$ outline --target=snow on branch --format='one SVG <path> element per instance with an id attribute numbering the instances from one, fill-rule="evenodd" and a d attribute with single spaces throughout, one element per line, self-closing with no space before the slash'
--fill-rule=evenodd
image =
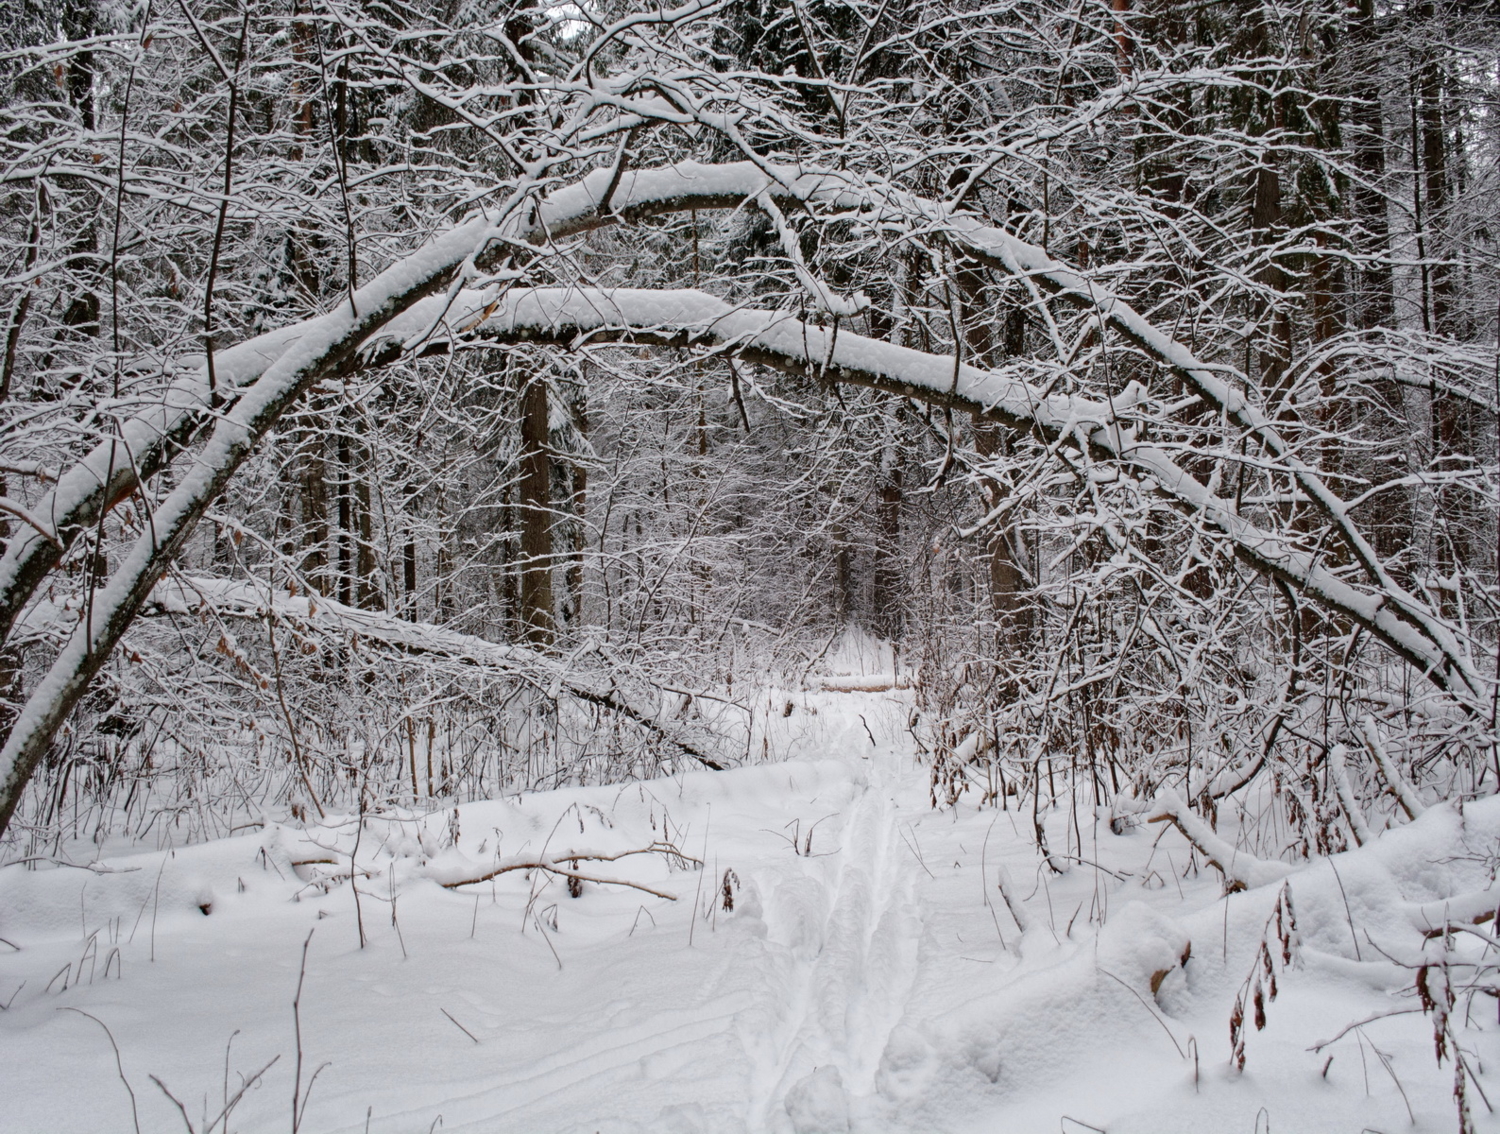
<path id="1" fill-rule="evenodd" d="M 725 765 L 711 754 L 711 737 L 691 734 L 679 724 L 663 720 L 620 688 L 619 675 L 611 671 L 605 679 L 591 679 L 565 662 L 522 646 L 499 644 L 429 623 L 409 621 L 381 611 L 363 610 L 326 597 L 309 598 L 247 582 L 191 576 L 163 580 L 153 591 L 148 608 L 167 613 L 193 613 L 206 604 L 218 615 L 262 619 L 269 611 L 304 628 L 355 636 L 407 654 L 438 656 L 464 665 L 494 670 L 536 686 L 554 698 L 563 694 L 621 715 L 708 768 L 721 771 Z"/>
<path id="2" fill-rule="evenodd" d="M 1379 768 L 1392 794 L 1409 819 L 1415 820 L 1426 810 L 1426 806 L 1421 802 L 1415 790 L 1398 770 L 1391 759 L 1379 730 L 1372 719 L 1367 717 L 1362 720 L 1360 727 L 1361 734 L 1376 764 Z"/>
<path id="3" fill-rule="evenodd" d="M 1250 889 L 1279 882 L 1291 872 L 1291 867 L 1284 863 L 1259 859 L 1233 846 L 1218 836 L 1174 791 L 1163 790 L 1157 796 L 1147 816 L 1147 822 L 1171 822 L 1197 851 L 1223 875 L 1226 892 Z"/>
<path id="4" fill-rule="evenodd" d="M 207 440 L 152 516 L 152 522 L 94 598 L 89 610 L 22 707 L 0 752 L 0 833 L 6 828 L 37 762 L 201 518 L 262 439 L 307 390 L 354 360 L 359 343 L 418 301 L 444 289 L 455 295 L 474 274 L 496 267 L 510 246 L 501 239 L 511 232 L 528 232 L 515 216 L 525 195 L 521 191 L 492 212 L 478 213 L 379 274 L 333 311 L 288 330 L 288 345 L 229 406 L 215 413 Z M 112 438 L 59 480 L 57 493 L 67 487 L 71 494 L 38 509 L 44 514 L 95 515 L 133 490 L 139 479 L 125 468 L 141 469 L 141 456 Z M 57 549 L 40 537 L 15 543 L 0 563 L 0 629 L 8 629 L 23 604 L 61 557 Z M 196 413 L 167 408 L 150 420 L 165 432 L 158 436 L 157 462 L 166 463 L 169 439 L 186 440 L 200 429 Z M 102 450 L 109 454 L 102 466 L 93 462 Z"/>
<path id="5" fill-rule="evenodd" d="M 1326 756 L 1330 777 L 1338 800 L 1348 820 L 1356 843 L 1361 846 L 1371 841 L 1372 837 L 1356 795 L 1348 777 L 1345 761 L 1347 750 L 1343 744 L 1334 744 L 1328 751 Z"/>
<path id="6" fill-rule="evenodd" d="M 1197 394 L 1247 432 L 1293 477 L 1298 486 L 1334 527 L 1398 621 L 1411 624 L 1437 648 L 1433 661 L 1441 672 L 1432 676 L 1447 688 L 1459 687 L 1462 697 L 1482 698 L 1484 686 L 1451 626 L 1423 600 L 1400 585 L 1349 515 L 1349 506 L 1328 487 L 1317 470 L 1305 462 L 1267 416 L 1244 397 L 1219 368 L 1201 362 L 1189 348 L 1155 326 L 1109 288 L 1053 258 L 1046 251 L 972 215 L 915 195 L 879 180 L 838 171 L 812 171 L 747 162 L 714 165 L 686 162 L 662 169 L 638 171 L 621 176 L 612 196 L 614 214 L 625 220 L 691 208 L 730 207 L 757 199 L 821 206 L 861 215 L 867 223 L 945 235 L 958 249 L 985 264 L 1030 281 L 1068 301 L 1097 312 L 1099 317 L 1188 381 Z M 543 217 L 566 230 L 569 217 L 582 217 L 577 198 L 595 199 L 604 192 L 612 171 L 600 171 L 554 196 L 543 206 Z"/>
<path id="7" fill-rule="evenodd" d="M 701 291 L 572 288 L 512 288 L 502 293 L 472 290 L 449 300 L 449 323 L 483 336 L 510 341 L 548 341 L 571 345 L 624 340 L 673 346 L 717 346 L 767 366 L 824 380 L 875 387 L 920 400 L 990 416 L 1055 443 L 1059 440 L 1135 467 L 1147 485 L 1225 539 L 1237 556 L 1259 571 L 1284 580 L 1326 608 L 1353 619 L 1455 696 L 1461 704 L 1475 705 L 1468 682 L 1449 682 L 1453 631 L 1429 634 L 1431 620 L 1414 619 L 1400 599 L 1377 587 L 1361 588 L 1337 575 L 1290 538 L 1257 525 L 1179 465 L 1167 451 L 1142 440 L 1126 417 L 1143 392 L 1134 384 L 1109 402 L 1043 392 L 1009 372 L 984 370 L 940 356 L 841 330 L 809 325 L 789 313 L 734 306 Z M 367 351 L 377 351 L 429 317 L 436 301 L 430 299 L 389 324 Z M 427 349 L 443 346 L 434 336 Z"/>
<path id="8" fill-rule="evenodd" d="M 1145 472 L 1163 495 L 1224 535 L 1240 558 L 1360 624 L 1471 710 L 1486 703 L 1483 685 L 1450 623 L 1394 581 L 1349 517 L 1348 508 L 1294 452 L 1268 419 L 1222 376 L 1108 290 L 999 228 L 874 179 L 748 162 L 708 165 L 688 161 L 653 171 L 601 169 L 537 202 L 549 170 L 536 165 L 498 208 L 472 217 L 379 274 L 332 312 L 220 353 L 216 363 L 238 377 L 243 393 L 215 416 L 205 407 L 206 367 L 200 369 L 67 471 L 33 512 L 52 519 L 58 545 L 33 529 L 11 543 L 0 563 L 0 633 L 4 633 L 79 532 L 208 427 L 212 432 L 129 555 L 96 596 L 91 610 L 24 705 L 0 754 L 0 831 L 6 826 L 35 764 L 203 514 L 257 444 L 304 391 L 325 378 L 388 356 L 359 348 L 375 337 L 398 349 L 454 324 L 464 283 L 502 269 L 515 250 L 612 224 L 694 209 L 737 208 L 760 197 L 804 208 L 823 207 L 888 228 L 944 237 L 963 253 L 1089 308 L 1186 379 L 1203 399 L 1258 440 L 1330 521 L 1368 575 L 1369 590 L 1344 581 L 1287 538 L 1259 528 L 1119 420 L 1134 391 L 1107 404 L 1053 395 L 1044 398 L 1023 382 L 887 343 L 804 325 L 779 313 L 736 310 L 697 292 L 523 291 L 472 309 L 491 333 L 548 338 L 633 328 L 634 338 L 674 345 L 717 341 L 746 357 L 827 380 L 864 384 L 989 415 L 1127 462 Z M 421 308 L 426 323 L 408 321 L 396 336 L 391 320 L 440 290 L 447 294 Z"/>
<path id="9" fill-rule="evenodd" d="M 677 212 L 757 206 L 774 210 L 773 223 L 783 207 L 822 208 L 860 217 L 870 225 L 943 235 L 964 253 L 992 267 L 1037 283 L 1066 300 L 1096 310 L 1100 317 L 1187 380 L 1199 396 L 1253 436 L 1294 479 L 1307 497 L 1331 522 L 1365 572 L 1372 591 L 1360 592 L 1324 571 L 1319 586 L 1303 589 L 1314 599 L 1350 615 L 1465 704 L 1483 700 L 1485 686 L 1451 624 L 1392 577 L 1349 516 L 1349 505 L 1337 497 L 1262 412 L 1240 394 L 1218 367 L 1209 366 L 1097 281 L 1064 265 L 1042 250 L 972 215 L 914 195 L 882 181 L 841 171 L 800 169 L 753 162 L 710 164 L 686 161 L 668 167 L 645 170 L 600 169 L 548 195 L 537 205 L 534 225 L 515 229 L 509 240 L 539 244 L 604 227 Z M 397 344 L 412 347 L 483 317 L 487 305 L 467 306 L 452 293 L 379 334 L 385 351 L 365 350 L 367 363 L 395 358 Z M 1301 586 L 1308 556 L 1288 555 L 1286 541 L 1247 528 L 1235 541 L 1238 552 L 1262 569 Z M 1008 385 L 994 392 L 994 409 L 1003 417 L 1032 391 Z M 901 375 L 880 373 L 930 400 L 936 386 L 909 378 L 914 362 L 907 358 Z M 849 303 L 818 285 L 812 288 L 820 305 L 837 314 Z M 993 391 L 970 384 L 958 403 L 988 402 Z M 1193 496 L 1193 509 L 1214 504 L 1185 481 L 1175 495 Z M 1130 397 L 1129 393 L 1096 410 L 1113 422 Z M 0 563 L 0 616 L 5 610 L 8 554 Z M 1168 478 L 1185 475 L 1168 460 L 1159 469 Z M 1245 527 L 1239 517 L 1223 515 L 1230 526 Z M 845 369 L 870 369 L 854 357 Z M 815 284 L 804 263 L 798 274 Z M 1357 612 L 1346 603 L 1360 593 Z M 783 216 L 777 230 L 789 235 Z M 1012 394 L 1011 404 L 1002 404 L 1004 392 Z M 952 361 L 944 361 L 951 384 Z M 787 252 L 797 248 L 792 233 Z"/>

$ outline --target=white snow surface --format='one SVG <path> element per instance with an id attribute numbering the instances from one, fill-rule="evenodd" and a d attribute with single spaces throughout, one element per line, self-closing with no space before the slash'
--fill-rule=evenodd
<path id="1" fill-rule="evenodd" d="M 153 1076 L 169 1087 L 201 1131 L 246 1078 L 279 1056 L 233 1111 L 228 1128 L 246 1133 L 289 1130 L 297 1056 L 291 1005 L 310 931 L 301 1003 L 303 1097 L 316 1068 L 302 1131 L 673 1132 L 1133 1132 L 1455 1130 L 1451 1065 L 1435 1065 L 1430 1020 L 1418 1011 L 1375 1020 L 1316 1054 L 1308 1049 L 1357 1020 L 1415 1006 L 1411 970 L 1432 920 L 1492 910 L 1500 801 L 1434 807 L 1358 849 L 1224 898 L 1221 880 L 1167 823 L 1140 823 L 1116 836 L 1107 820 L 1061 807 L 1045 816 L 1054 853 L 1076 828 L 1071 870 L 1051 874 L 1030 839 L 1031 814 L 976 808 L 977 794 L 935 811 L 907 729 L 910 691 L 767 693 L 767 706 L 791 702 L 792 757 L 779 763 L 611 787 L 575 787 L 460 806 L 448 808 L 341 818 L 305 828 L 275 824 L 207 844 L 109 854 L 92 870 L 33 863 L 0 867 L 0 1129 L 19 1132 L 132 1131 L 132 1106 L 104 1030 L 73 1007 L 109 1026 L 145 1132 L 185 1128 Z M 1280 991 L 1264 1031 L 1250 1031 L 1244 1072 L 1229 1069 L 1229 1017 L 1283 885 L 1290 887 L 1299 925 L 1290 966 L 1272 937 Z M 455 890 L 438 885 L 518 863 L 617 853 L 667 842 L 706 868 L 660 853 L 578 865 L 578 871 L 662 892 L 586 882 L 575 899 L 560 876 L 517 870 Z M 1500 1052 L 1488 999 L 1478 1002 L 1462 1041 L 1493 1100 Z M 1031 925 L 1021 935 L 996 886 L 1003 870 Z M 359 900 L 368 943 L 362 950 L 349 866 L 358 833 Z M 1476 1098 L 1478 1129 L 1500 1129 Z M 735 908 L 722 908 L 727 876 Z"/>

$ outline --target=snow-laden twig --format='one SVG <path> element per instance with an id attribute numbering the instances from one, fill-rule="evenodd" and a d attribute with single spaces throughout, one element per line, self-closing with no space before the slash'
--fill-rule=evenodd
<path id="1" fill-rule="evenodd" d="M 800 284 L 813 299 L 818 310 L 840 317 L 854 317 L 870 306 L 868 298 L 861 293 L 848 300 L 838 295 L 810 271 L 801 252 L 799 235 L 788 223 L 769 190 L 757 195 L 756 205 L 769 216 L 777 232 L 784 251 Z"/>
<path id="2" fill-rule="evenodd" d="M 1282 880 L 1291 872 L 1291 866 L 1281 862 L 1262 860 L 1233 846 L 1219 836 L 1173 791 L 1166 789 L 1159 792 L 1147 816 L 1147 822 L 1171 822 L 1200 854 L 1222 874 L 1227 893 L 1273 884 Z"/>
<path id="3" fill-rule="evenodd" d="M 1329 774 L 1337 797 L 1349 823 L 1357 845 L 1363 845 L 1371 841 L 1372 837 L 1357 799 L 1349 780 L 1344 760 L 1347 750 L 1342 744 L 1334 744 L 1327 753 Z"/>
<path id="4" fill-rule="evenodd" d="M 55 532 L 22 504 L 8 497 L 0 496 L 0 511 L 17 517 L 27 524 L 61 552 L 62 544 Z"/>
<path id="5" fill-rule="evenodd" d="M 1426 807 L 1395 766 L 1388 753 L 1384 742 L 1373 720 L 1367 717 L 1360 722 L 1361 734 L 1375 762 L 1379 768 L 1392 794 L 1408 817 L 1414 820 L 1424 812 Z"/>

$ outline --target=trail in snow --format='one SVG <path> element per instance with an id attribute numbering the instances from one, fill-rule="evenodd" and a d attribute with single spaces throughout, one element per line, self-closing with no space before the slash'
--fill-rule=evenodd
<path id="1" fill-rule="evenodd" d="M 1255 1130 L 1454 1130 L 1451 1067 L 1434 1065 L 1430 1021 L 1418 1011 L 1376 1020 L 1315 1055 L 1307 1049 L 1354 1021 L 1410 1006 L 1411 972 L 1387 959 L 1421 960 L 1423 919 L 1456 899 L 1478 910 L 1500 858 L 1500 802 L 1436 809 L 1364 849 L 1291 872 L 1301 937 L 1263 1031 L 1249 1033 L 1245 1073 L 1229 1069 L 1228 1013 L 1252 966 L 1279 884 L 1221 899 L 1218 876 L 1195 860 L 1176 831 L 1140 827 L 1122 834 L 1065 804 L 1044 818 L 1054 845 L 1088 861 L 1059 876 L 1044 868 L 1017 813 L 960 805 L 935 813 L 904 729 L 910 692 L 796 694 L 786 763 L 605 788 L 569 788 L 459 807 L 455 845 L 451 809 L 371 820 L 362 836 L 360 897 L 369 947 L 359 949 L 353 891 L 336 874 L 354 846 L 355 823 L 335 817 L 316 829 L 278 828 L 175 851 L 108 855 L 114 873 L 11 867 L 1 871 L 0 954 L 0 1130 L 24 1132 L 132 1130 L 131 1106 L 106 1035 L 76 1007 L 110 1027 L 145 1130 L 182 1129 L 181 1115 L 149 1077 L 161 1079 L 202 1129 L 238 1081 L 279 1057 L 232 1113 L 230 1128 L 243 1134 L 288 1129 L 296 1063 L 291 1010 L 303 940 L 312 929 L 302 1003 L 304 1078 L 326 1062 L 311 1092 L 303 1131 L 471 1131 L 576 1134 L 851 1134 L 1106 1129 L 1112 1134 Z M 575 899 L 555 877 L 515 873 L 450 892 L 432 880 L 503 860 L 583 848 L 606 854 L 668 840 L 706 864 L 701 872 L 657 854 L 610 862 L 607 874 L 676 895 L 676 901 L 589 883 Z M 1488 1090 L 1500 1047 L 1476 1009 L 1463 1038 Z M 994 885 L 1003 867 L 1032 928 L 1020 934 Z M 1478 1130 L 1500 1129 L 1479 1105 Z"/>
<path id="2" fill-rule="evenodd" d="M 768 917 L 772 940 L 786 950 L 787 1015 L 760 1056 L 750 1112 L 768 1130 L 790 1117 L 811 1120 L 825 1113 L 831 1124 L 847 1120 L 849 1099 L 873 1095 L 878 1065 L 891 1033 L 901 1017 L 914 980 L 920 928 L 910 862 L 903 860 L 897 831 L 900 760 L 888 748 L 872 750 L 864 765 L 865 778 L 842 822 L 835 850 L 821 850 L 815 829 L 806 854 L 776 884 Z M 793 1115 L 783 1113 L 790 1098 Z"/>

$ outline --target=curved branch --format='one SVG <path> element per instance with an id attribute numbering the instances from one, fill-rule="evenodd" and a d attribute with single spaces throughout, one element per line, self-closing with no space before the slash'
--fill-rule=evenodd
<path id="1" fill-rule="evenodd" d="M 838 171 L 812 171 L 743 162 L 707 165 L 689 161 L 660 169 L 624 171 L 621 164 L 596 171 L 538 202 L 530 224 L 514 221 L 525 192 L 517 191 L 501 238 L 512 245 L 540 245 L 607 226 L 681 212 L 740 208 L 760 197 L 780 205 L 806 208 L 816 205 L 854 214 L 871 224 L 939 234 L 976 261 L 1031 282 L 1072 303 L 1096 311 L 1099 317 L 1182 377 L 1206 401 L 1247 432 L 1278 461 L 1339 534 L 1394 618 L 1437 647 L 1435 663 L 1443 687 L 1464 687 L 1467 699 L 1480 699 L 1484 687 L 1452 627 L 1422 599 L 1406 590 L 1392 577 L 1349 515 L 1349 506 L 1327 487 L 1317 470 L 1300 459 L 1273 423 L 1223 377 L 1109 290 L 1032 245 L 971 215 L 884 184 Z M 135 489 L 134 470 L 115 470 L 108 441 L 102 444 L 36 511 L 55 516 L 54 527 L 64 547 L 96 518 L 101 500 L 118 501 Z M 20 609 L 59 558 L 58 551 L 39 536 L 17 541 L 0 560 L 0 642 Z M 202 427 L 203 390 L 195 389 L 191 425 L 167 409 L 147 411 L 152 419 L 126 447 L 145 476 L 169 460 L 168 446 L 188 443 Z M 221 356 L 220 367 L 233 355 L 240 383 L 251 381 L 315 321 L 265 335 Z"/>
<path id="2" fill-rule="evenodd" d="M 836 336 L 778 313 L 736 311 L 701 293 L 521 292 L 467 308 L 470 325 L 517 339 L 567 341 L 581 332 L 668 345 L 719 342 L 750 359 L 822 380 L 866 385 L 994 417 L 1051 439 L 1069 438 L 1148 473 L 1161 493 L 1220 532 L 1241 559 L 1365 627 L 1471 710 L 1483 702 L 1483 688 L 1449 623 L 1391 579 L 1339 501 L 1257 410 L 1216 373 L 1119 299 L 1020 239 L 935 203 L 839 172 L 806 172 L 751 163 L 708 165 L 691 162 L 651 171 L 600 170 L 538 203 L 530 224 L 518 219 L 538 182 L 520 186 L 498 213 L 473 218 L 387 270 L 330 314 L 242 345 L 246 391 L 213 427 L 196 467 L 161 504 L 153 523 L 96 599 L 89 622 L 80 626 L 22 710 L 0 754 L 0 833 L 4 830 L 37 761 L 204 512 L 267 431 L 307 388 L 342 371 L 389 360 L 445 324 L 460 325 L 461 280 L 499 266 L 516 246 L 535 245 L 615 223 L 688 210 L 738 207 L 762 194 L 779 203 L 831 206 L 876 222 L 939 232 L 968 254 L 1088 307 L 1188 380 L 1202 397 L 1251 434 L 1285 466 L 1343 537 L 1373 583 L 1373 591 L 1352 587 L 1284 537 L 1259 529 L 1155 447 L 1141 443 L 1117 416 L 1132 394 L 1108 404 L 1048 396 L 1017 380 L 846 332 Z M 204 430 L 209 420 L 201 371 L 184 391 L 131 421 L 65 475 L 36 512 L 50 516 L 63 549 L 95 518 Z M 0 638 L 61 556 L 58 548 L 37 533 L 14 541 L 0 561 Z M 446 286 L 448 296 L 420 301 Z"/>
<path id="3" fill-rule="evenodd" d="M 157 608 L 166 613 L 190 611 L 205 603 L 220 614 L 260 619 L 268 607 L 281 618 L 289 618 L 314 629 L 350 633 L 408 655 L 435 655 L 462 665 L 493 669 L 543 688 L 557 687 L 573 698 L 605 709 L 630 721 L 710 769 L 723 770 L 726 766 L 710 754 L 705 744 L 637 705 L 622 690 L 591 684 L 555 659 L 523 646 L 499 644 L 433 624 L 410 621 L 379 611 L 352 607 L 325 596 L 313 601 L 253 584 L 211 578 L 178 576 L 179 581 L 157 585 L 143 615 Z"/>
<path id="4" fill-rule="evenodd" d="M 716 346 L 778 370 L 818 380 L 871 387 L 940 406 L 988 416 L 1051 443 L 1062 441 L 1133 467 L 1179 510 L 1198 517 L 1230 545 L 1236 556 L 1256 570 L 1286 582 L 1318 604 L 1361 625 L 1469 709 L 1484 709 L 1468 682 L 1453 680 L 1448 649 L 1453 634 L 1431 636 L 1392 609 L 1396 604 L 1383 588 L 1358 588 L 1322 566 L 1318 558 L 1282 534 L 1259 527 L 1181 467 L 1163 449 L 1138 439 L 1133 427 L 1119 420 L 1142 392 L 1133 386 L 1108 403 L 1075 396 L 1049 395 L 1012 376 L 854 334 L 805 324 L 787 313 L 733 307 L 703 292 L 618 289 L 513 289 L 503 296 L 468 291 L 452 302 L 451 321 L 489 339 L 577 345 L 579 341 L 618 341 L 675 347 Z M 389 325 L 368 349 L 375 360 L 386 355 L 424 312 L 420 306 Z M 447 342 L 433 339 L 424 349 L 447 350 Z"/>

